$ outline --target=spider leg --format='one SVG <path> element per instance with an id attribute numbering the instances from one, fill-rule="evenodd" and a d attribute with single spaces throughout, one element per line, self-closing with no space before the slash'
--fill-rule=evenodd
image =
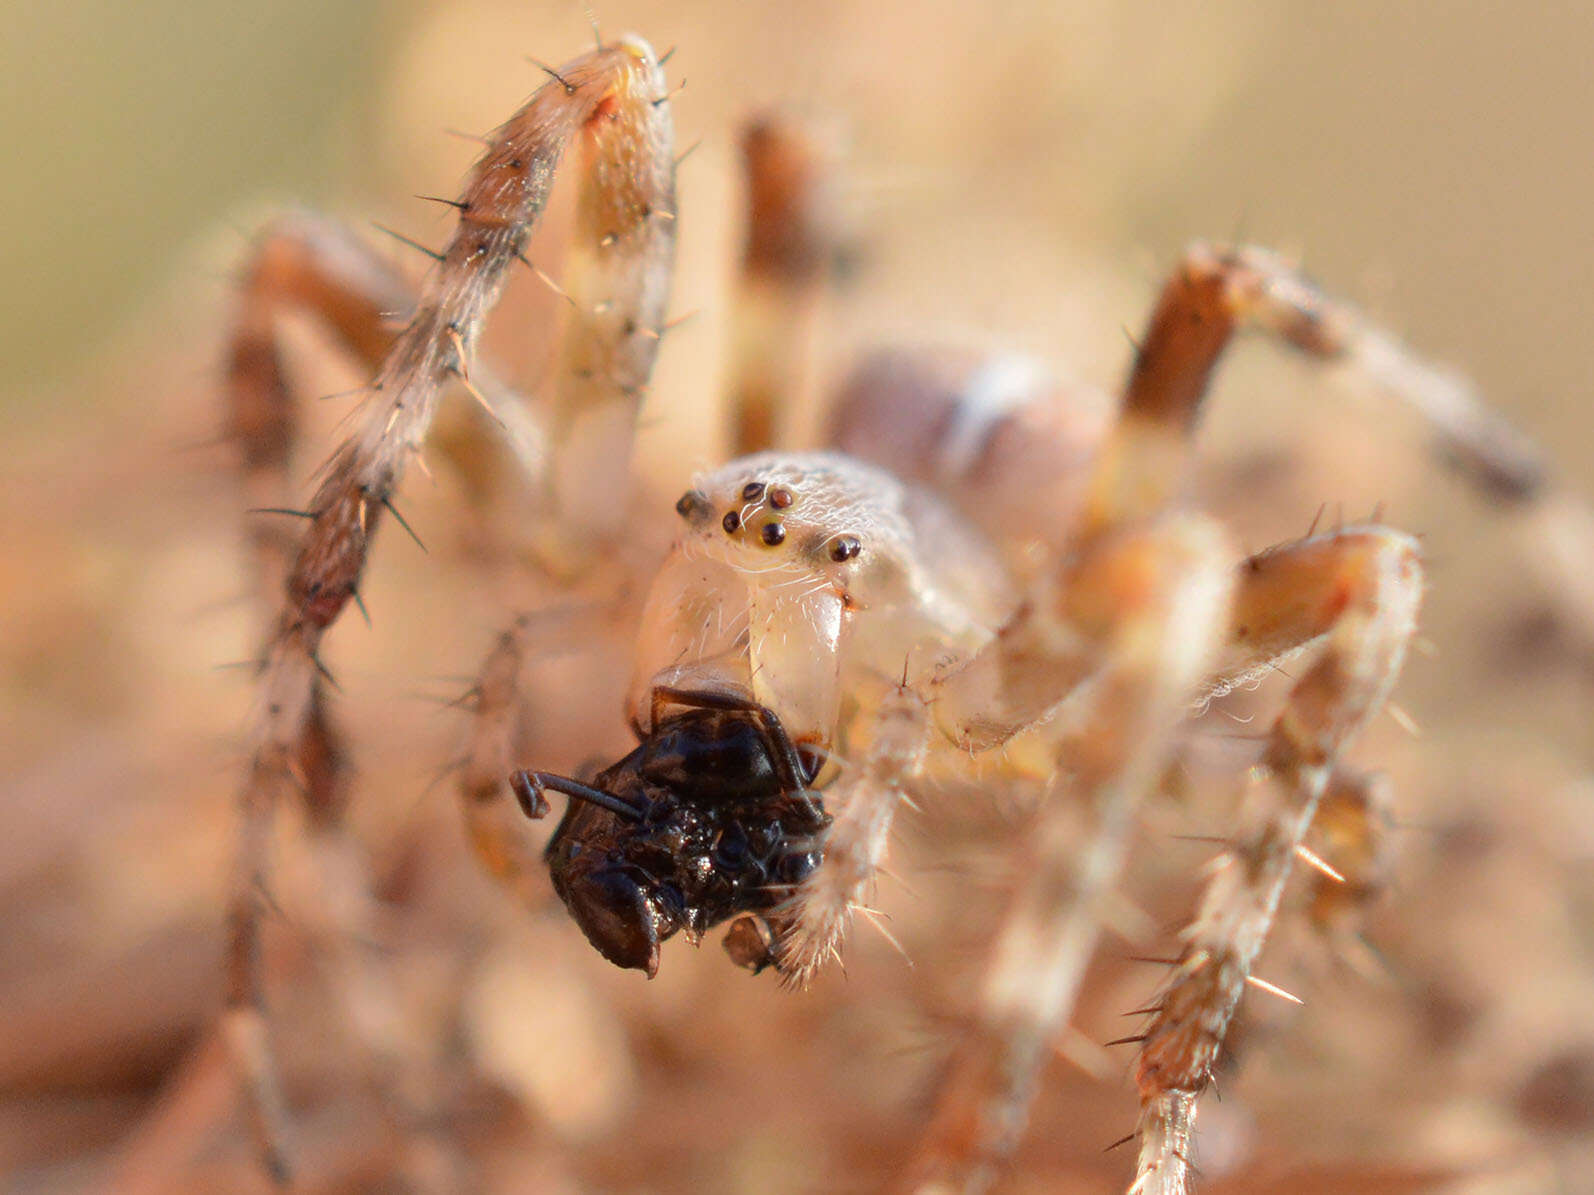
<path id="1" fill-rule="evenodd" d="M 1347 543 L 1353 543 L 1370 534 L 1400 536 L 1399 532 L 1373 524 L 1333 530 L 1273 546 L 1243 558 L 1235 568 L 1235 602 L 1231 610 L 1224 648 L 1203 687 L 1202 705 L 1251 682 L 1304 651 L 1333 630 L 1342 610 L 1323 601 L 1318 579 L 1326 560 L 1336 559 Z"/>
<path id="2" fill-rule="evenodd" d="M 230 345 L 226 392 L 228 432 L 239 449 L 244 488 L 257 512 L 248 523 L 258 587 L 265 594 L 281 588 L 292 560 L 288 522 L 276 513 L 287 508 L 289 464 L 296 435 L 296 414 L 278 346 L 276 320 L 284 310 L 302 309 L 318 317 L 359 360 L 373 368 L 394 340 L 385 313 L 406 309 L 409 299 L 399 277 L 339 225 L 306 215 L 277 220 L 257 241 L 245 273 Z M 296 741 L 272 761 L 261 761 L 266 773 L 248 784 L 241 799 L 235 880 L 227 914 L 224 1033 L 247 1085 L 251 1128 L 268 1174 L 280 1185 L 290 1178 L 285 1140 L 286 1109 L 267 1033 L 261 955 L 261 916 L 268 899 L 268 856 L 275 803 L 285 788 L 296 792 L 309 814 L 309 827 L 317 842 L 311 856 L 324 864 L 339 856 L 339 872 L 359 885 L 365 866 L 343 823 L 349 792 L 341 737 L 329 714 L 324 677 L 314 672 L 304 678 L 302 729 Z M 356 940 L 370 940 L 369 906 L 357 897 L 336 904 L 352 915 L 327 936 L 334 954 Z"/>
<path id="3" fill-rule="evenodd" d="M 288 471 L 297 434 L 296 406 L 285 375 L 277 328 L 280 314 L 296 310 L 307 312 L 327 327 L 366 368 L 376 368 L 396 337 L 388 319 L 409 309 L 412 299 L 402 278 L 339 223 L 302 214 L 276 220 L 257 238 L 244 273 L 229 346 L 225 398 L 227 434 L 238 448 L 245 492 L 253 509 L 265 516 L 250 519 L 249 530 L 261 593 L 279 590 L 292 558 L 292 522 L 279 516 L 293 505 Z"/>
<path id="4" fill-rule="evenodd" d="M 741 149 L 746 182 L 747 232 L 732 310 L 734 319 L 731 400 L 733 456 L 806 442 L 815 429 L 799 425 L 821 408 L 818 397 L 828 300 L 848 250 L 848 231 L 837 199 L 837 150 L 819 129 L 785 116 L 767 113 L 749 122 L 741 134 Z"/>
<path id="5" fill-rule="evenodd" d="M 1253 682 L 1308 652 L 1332 629 L 1336 611 L 1307 599 L 1309 586 L 1292 569 L 1300 560 L 1278 559 L 1281 553 L 1334 550 L 1331 542 L 1344 536 L 1356 536 L 1377 528 L 1349 528 L 1262 550 L 1240 562 L 1236 571 L 1236 597 L 1229 623 L 1227 643 L 1212 674 L 1204 682 L 1197 708 Z M 1387 776 L 1336 764 L 1314 821 L 1315 842 L 1297 854 L 1315 865 L 1310 917 L 1314 925 L 1348 951 L 1354 946 L 1355 914 L 1381 891 L 1387 881 L 1392 798 Z"/>
<path id="6" fill-rule="evenodd" d="M 1459 377 L 1420 359 L 1390 334 L 1365 320 L 1350 306 L 1332 299 L 1277 255 L 1255 247 L 1192 246 L 1164 288 L 1134 362 L 1118 424 L 1109 440 L 1086 516 L 1087 526 L 1121 520 L 1127 513 L 1157 509 L 1183 486 L 1182 447 L 1197 421 L 1212 371 L 1237 330 L 1260 329 L 1308 356 L 1349 366 L 1374 380 L 1419 414 L 1440 442 L 1446 454 L 1480 490 L 1520 501 L 1536 493 L 1541 483 L 1540 455 Z"/>
<path id="7" fill-rule="evenodd" d="M 456 380 L 471 386 L 471 357 L 480 328 L 542 212 L 566 145 L 579 142 L 585 161 L 577 215 L 578 241 L 576 276 L 600 291 L 576 295 L 578 313 L 565 340 L 561 387 L 554 403 L 555 431 L 568 433 L 592 411 L 604 423 L 618 402 L 633 415 L 658 345 L 656 330 L 668 283 L 674 220 L 671 119 L 658 60 L 641 40 L 627 36 L 569 63 L 493 136 L 465 186 L 454 234 L 427 279 L 409 324 L 388 342 L 368 317 L 380 303 L 348 305 L 357 351 L 380 363 L 348 436 L 326 465 L 296 546 L 285 545 L 280 605 L 267 636 L 240 807 L 243 821 L 241 878 L 229 911 L 229 1020 L 239 1027 L 228 1036 L 243 1044 L 265 1039 L 258 995 L 259 893 L 272 810 L 327 723 L 320 706 L 325 675 L 317 657 L 322 638 L 357 592 L 380 515 L 389 510 L 401 475 L 428 435 L 441 393 Z M 235 409 L 262 418 L 233 417 L 236 428 L 259 431 L 268 464 L 286 454 L 285 423 L 271 401 L 284 393 L 273 357 L 259 352 L 270 306 L 262 304 L 235 345 L 233 379 L 258 385 L 259 407 L 235 400 Z M 261 1149 L 280 1182 L 287 1176 L 280 1131 L 281 1101 L 265 1072 L 268 1050 L 244 1050 Z M 568 460 L 552 483 L 558 493 L 591 492 L 591 477 L 572 478 Z M 356 292 L 333 275 L 324 290 L 338 300 Z M 597 506 L 615 507 L 612 485 Z"/>
<path id="8" fill-rule="evenodd" d="M 1136 1073 L 1141 1101 L 1141 1154 L 1133 1191 L 1139 1194 L 1185 1192 L 1196 1099 L 1210 1082 L 1213 1065 L 1256 958 L 1265 941 L 1294 860 L 1347 741 L 1380 710 L 1399 672 L 1414 628 L 1422 591 L 1422 573 L 1416 541 L 1398 532 L 1377 527 L 1349 530 L 1288 545 L 1247 563 L 1256 570 L 1242 607 L 1251 603 L 1291 611 L 1303 624 L 1329 627 L 1321 656 L 1293 689 L 1270 734 L 1263 761 L 1270 774 L 1255 790 L 1229 848 L 1219 857 L 1193 923 L 1183 932 L 1185 944 L 1142 1045 Z"/>
<path id="9" fill-rule="evenodd" d="M 458 790 L 468 839 L 484 871 L 529 904 L 547 893 L 540 866 L 541 852 L 527 831 L 526 821 L 513 801 L 506 799 L 506 784 L 515 764 L 517 730 L 522 710 L 521 678 L 533 628 L 531 616 L 521 615 L 498 637 L 478 672 L 465 748 L 459 771 Z"/>
<path id="10" fill-rule="evenodd" d="M 1309 845 L 1313 858 L 1321 861 L 1311 872 L 1312 895 L 1309 905 L 1310 924 L 1331 943 L 1352 966 L 1366 968 L 1370 949 L 1359 938 L 1362 911 L 1388 889 L 1392 864 L 1392 839 L 1395 828 L 1392 787 L 1386 774 L 1337 765 L 1317 808 Z"/>
<path id="11" fill-rule="evenodd" d="M 556 562 L 567 568 L 592 562 L 598 545 L 613 542 L 632 513 L 625 499 L 630 489 L 631 447 L 637 418 L 666 327 L 665 312 L 673 270 L 677 222 L 673 126 L 668 103 L 651 91 L 654 74 L 662 91 L 663 74 L 636 38 L 609 51 L 626 54 L 644 69 L 617 71 L 618 81 L 607 99 L 598 95 L 580 143 L 582 165 L 575 234 L 565 261 L 561 287 L 569 302 L 549 405 L 546 497 L 552 517 L 549 546 Z M 603 105 L 622 101 L 611 115 Z"/>
<path id="12" fill-rule="evenodd" d="M 1043 578 L 1028 600 L 986 649 L 959 670 L 938 679 L 935 712 L 942 733 L 967 750 L 989 749 L 1034 722 L 1086 682 L 1092 686 L 1109 681 L 1114 660 L 1135 657 L 1101 652 L 1102 633 L 1128 614 L 1121 595 L 1159 572 L 1145 564 L 1116 576 L 1091 577 L 1093 562 L 1113 560 L 1111 547 L 1134 539 L 1170 517 L 1166 512 L 1182 497 L 1191 440 L 1212 371 L 1233 336 L 1244 325 L 1263 327 L 1299 350 L 1331 360 L 1350 354 L 1361 325 L 1275 258 L 1259 250 L 1196 247 L 1167 285 L 1132 368 L 1118 421 L 1111 427 L 1086 489 L 1070 562 L 1053 578 Z M 1128 763 L 1163 759 L 1172 725 L 1158 733 L 1155 712 L 1188 700 L 1211 668 L 1218 676 L 1209 691 L 1269 659 L 1287 644 L 1327 634 L 1330 658 L 1378 677 L 1370 691 L 1345 697 L 1361 717 L 1378 706 L 1394 680 L 1413 621 L 1419 592 L 1414 553 L 1408 562 L 1390 563 L 1411 542 L 1393 531 L 1323 538 L 1247 561 L 1237 611 L 1231 617 L 1224 606 L 1233 578 L 1225 578 L 1217 606 L 1201 607 L 1220 622 L 1205 635 L 1183 636 L 1201 654 L 1193 670 L 1189 654 L 1155 661 L 1173 681 L 1167 689 L 1141 690 L 1133 700 L 1096 700 L 1129 719 L 1099 728 L 1087 715 L 1092 734 L 1071 735 L 1062 744 L 1067 764 L 1086 793 L 1100 774 L 1121 782 L 1136 774 Z M 1038 1050 L 1020 1031 L 989 1028 L 1001 1008 L 998 980 L 1006 973 L 1044 993 L 1034 1008 L 1042 1028 L 1066 1019 L 1098 922 L 1089 898 L 1111 885 L 1135 800 L 1152 782 L 1118 784 L 1116 800 L 1088 802 L 1084 882 L 1076 879 L 1065 846 L 1078 841 L 1077 827 L 1033 839 L 1055 845 L 1051 858 L 1039 850 L 1004 931 L 1007 966 L 999 960 L 978 1027 L 950 1073 L 914 1172 L 917 1185 L 954 1175 L 977 1188 L 1015 1140 L 1028 1103 L 1032 1064 L 1010 1065 Z M 1328 559 L 1349 562 L 1368 538 L 1385 552 L 1367 571 L 1399 574 L 1406 587 L 1370 596 L 1356 589 L 1360 573 L 1350 564 L 1334 571 L 1328 606 L 1294 614 Z M 1283 854 L 1291 861 L 1329 776 L 1332 760 L 1312 772 L 1305 808 Z M 1141 756 L 1122 751 L 1117 767 L 1095 772 L 1089 762 L 1127 732 L 1122 727 L 1145 727 L 1133 740 Z M 1053 912 L 1039 935 L 1027 928 L 1026 900 Z M 1151 619 L 1139 630 L 1141 651 L 1157 641 L 1169 623 Z M 1311 713 L 1311 697 L 1326 681 L 1303 681 L 1292 707 Z M 1234 625 L 1233 660 L 1209 659 L 1224 640 L 1224 618 Z M 1354 640 L 1357 617 L 1375 626 L 1370 645 Z M 1048 959 L 1036 984 L 1025 957 Z M 1272 915 L 1257 925 L 1247 968 Z M 1167 1157 L 1183 1156 L 1185 1139 L 1169 1144 Z M 1287 767 L 1299 760 L 1278 750 Z"/>
<path id="13" fill-rule="evenodd" d="M 1223 634 L 1232 583 L 1227 538 L 1215 522 L 1197 515 L 1168 515 L 1098 539 L 1065 579 L 1060 606 L 1049 617 L 1052 675 L 1089 676 L 1085 709 L 1062 745 L 1069 790 L 1053 792 L 1028 833 L 1021 883 L 1005 916 L 969 1032 L 961 1041 L 938 1088 L 934 1114 L 900 1185 L 903 1190 L 982 1190 L 1018 1141 L 1046 1048 L 1069 1015 L 1098 932 L 1102 904 L 1120 870 L 1135 810 L 1164 767 L 1191 691 L 1209 668 Z"/>
<path id="14" fill-rule="evenodd" d="M 307 693 L 266 695 L 268 717 L 288 700 L 306 700 L 300 735 L 270 759 L 241 798 L 237 872 L 227 918 L 226 1033 L 249 1091 L 248 1114 L 256 1144 L 274 1181 L 287 1182 L 286 1110 L 267 1034 L 261 952 L 261 917 L 270 900 L 267 859 L 276 803 L 284 795 L 297 797 L 306 812 L 307 853 L 315 885 L 294 917 L 314 941 L 349 1027 L 360 1039 L 385 1094 L 429 1091 L 428 1084 L 402 1078 L 415 1063 L 405 1043 L 383 944 L 382 917 L 366 852 L 346 827 L 350 774 L 340 732 L 331 714 L 326 673 L 312 656 Z M 337 222 L 301 214 L 277 220 L 258 237 L 246 268 L 230 343 L 226 393 L 228 430 L 239 450 L 243 484 L 254 508 L 248 525 L 259 592 L 281 591 L 293 563 L 289 472 L 297 434 L 297 406 L 286 377 L 278 335 L 278 319 L 287 312 L 303 312 L 331 332 L 338 345 L 368 370 L 377 368 L 399 335 L 393 323 L 413 305 L 407 286 L 382 258 Z M 436 1118 L 410 1100 L 411 1128 Z M 289 670 L 277 680 L 301 675 Z"/>

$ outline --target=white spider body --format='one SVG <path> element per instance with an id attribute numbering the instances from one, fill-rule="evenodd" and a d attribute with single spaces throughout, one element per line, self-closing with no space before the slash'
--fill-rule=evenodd
<path id="1" fill-rule="evenodd" d="M 747 695 L 779 716 L 794 742 L 846 754 L 852 728 L 888 685 L 919 691 L 985 645 L 1015 608 L 1015 584 L 1002 558 L 971 526 L 930 492 L 900 482 L 874 465 L 837 454 L 761 454 L 742 458 L 700 478 L 679 505 L 684 525 L 652 588 L 643 618 L 628 712 L 639 734 L 650 728 L 652 690 L 660 687 L 730 691 Z"/>

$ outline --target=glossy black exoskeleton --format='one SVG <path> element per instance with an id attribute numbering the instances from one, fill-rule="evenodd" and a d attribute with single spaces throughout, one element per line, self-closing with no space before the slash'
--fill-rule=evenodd
<path id="1" fill-rule="evenodd" d="M 655 975 L 662 941 L 683 929 L 695 942 L 707 929 L 739 913 L 764 914 L 779 904 L 820 864 L 823 832 L 830 822 L 817 795 L 808 789 L 819 765 L 799 754 L 773 712 L 745 698 L 717 693 L 658 690 L 652 729 L 635 750 L 596 776 L 590 786 L 565 777 L 536 772 L 517 772 L 511 783 L 528 817 L 541 817 L 548 811 L 544 791 L 561 791 L 572 798 L 545 852 L 554 887 L 594 947 L 612 963 Z M 671 705 L 682 712 L 660 716 Z M 766 960 L 742 960 L 756 967 Z"/>

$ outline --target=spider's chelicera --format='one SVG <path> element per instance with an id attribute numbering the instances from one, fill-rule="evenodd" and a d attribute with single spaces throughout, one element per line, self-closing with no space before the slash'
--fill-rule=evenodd
<path id="1" fill-rule="evenodd" d="M 771 710 L 732 695 L 681 691 L 660 695 L 683 710 L 662 719 L 633 751 L 595 777 L 591 785 L 553 774 L 521 771 L 511 783 L 527 815 L 538 819 L 548 812 L 545 790 L 561 792 L 572 798 L 546 852 L 554 887 L 595 949 L 618 966 L 656 974 L 661 942 L 682 929 L 695 941 L 707 930 L 736 914 L 763 914 L 776 907 L 820 865 L 820 836 L 830 822 L 817 795 L 809 790 L 818 762 L 800 754 Z M 759 920 L 735 936 L 735 942 L 762 941 L 762 946 L 732 948 L 737 960 L 756 970 L 770 961 L 768 929 Z"/>

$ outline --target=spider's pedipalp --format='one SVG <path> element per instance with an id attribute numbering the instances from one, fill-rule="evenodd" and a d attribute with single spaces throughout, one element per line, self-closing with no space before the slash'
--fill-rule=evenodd
<path id="1" fill-rule="evenodd" d="M 823 863 L 773 916 L 778 933 L 776 956 L 783 980 L 794 987 L 805 987 L 827 960 L 837 955 L 856 908 L 868 898 L 887 847 L 891 828 L 903 784 L 914 775 L 926 747 L 930 721 L 919 695 L 903 687 L 881 700 L 874 739 L 860 763 L 844 773 L 833 789 L 834 820 L 825 836 Z"/>

